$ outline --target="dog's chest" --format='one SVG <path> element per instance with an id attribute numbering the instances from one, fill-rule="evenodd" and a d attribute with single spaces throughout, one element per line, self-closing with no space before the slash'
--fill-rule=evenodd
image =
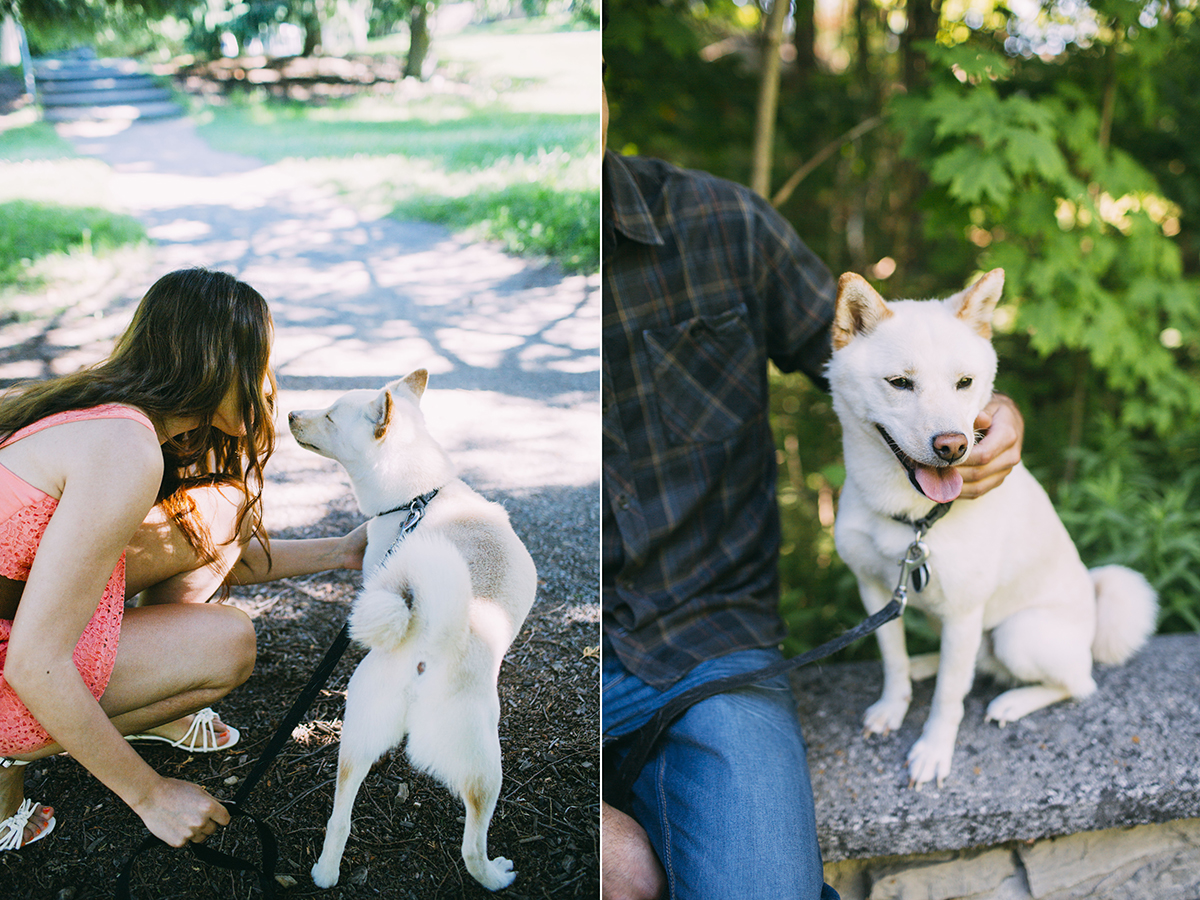
<path id="1" fill-rule="evenodd" d="M 957 550 L 949 530 L 939 534 L 936 526 L 920 535 L 907 524 L 872 517 L 872 521 L 861 528 L 846 528 L 839 537 L 839 551 L 856 576 L 875 582 L 881 590 L 893 594 L 900 585 L 903 576 L 909 604 L 939 617 L 962 603 L 970 603 L 955 587 L 962 567 L 956 562 Z M 906 560 L 920 559 L 918 563 L 905 565 Z"/>

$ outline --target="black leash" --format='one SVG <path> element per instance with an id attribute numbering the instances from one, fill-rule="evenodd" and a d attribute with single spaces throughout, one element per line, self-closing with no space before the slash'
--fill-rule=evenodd
<path id="1" fill-rule="evenodd" d="M 258 832 L 262 849 L 261 868 L 243 859 L 189 841 L 185 846 L 197 859 L 215 867 L 234 871 L 257 872 L 261 891 L 266 900 L 274 898 L 279 886 L 275 878 L 275 869 L 278 859 L 278 845 L 273 832 L 267 824 L 245 809 L 243 805 L 255 786 L 280 752 L 339 662 L 350 642 L 349 627 L 347 622 L 342 627 L 309 681 L 285 716 L 254 767 L 232 799 L 222 803 L 233 818 L 244 816 L 253 822 Z M 399 527 L 395 540 L 380 562 L 380 567 L 407 535 L 413 531 L 424 516 L 426 508 L 439 491 L 435 488 L 404 505 L 379 513 L 376 517 L 406 510 L 406 517 Z M 130 900 L 130 882 L 136 858 L 155 845 L 167 846 L 161 839 L 149 834 L 124 863 L 116 884 L 116 900 Z"/>
<path id="2" fill-rule="evenodd" d="M 632 742 L 613 778 L 604 778 L 604 800 L 610 805 L 625 810 L 633 785 L 660 737 L 675 720 L 694 704 L 717 694 L 769 679 L 835 653 L 901 615 L 907 598 L 894 596 L 884 608 L 841 635 L 803 654 L 748 672 L 729 676 L 691 688 L 665 704 L 646 723 L 630 734 L 620 738 L 619 742 Z"/>
<path id="3" fill-rule="evenodd" d="M 693 705 L 714 695 L 764 681 L 831 655 L 902 615 L 908 601 L 908 585 L 911 579 L 914 590 L 921 592 L 929 580 L 928 560 L 931 552 L 923 540 L 926 531 L 950 511 L 950 502 L 936 505 L 924 518 L 914 521 L 907 518 L 893 517 L 914 529 L 915 537 L 900 564 L 900 578 L 889 603 L 883 608 L 843 634 L 808 652 L 753 671 L 725 677 L 689 689 L 665 704 L 644 725 L 611 743 L 614 750 L 626 742 L 630 745 L 613 778 L 604 778 L 604 799 L 609 805 L 625 810 L 633 785 L 647 761 L 657 741 L 676 719 Z"/>
<path id="4" fill-rule="evenodd" d="M 185 845 L 195 858 L 212 866 L 233 871 L 257 872 L 263 896 L 269 900 L 275 896 L 279 886 L 275 878 L 275 869 L 278 859 L 277 841 L 270 827 L 243 807 L 248 796 L 282 749 L 337 665 L 349 643 L 349 627 L 347 623 L 341 629 L 307 684 L 283 719 L 254 768 L 231 800 L 223 803 L 232 817 L 244 816 L 253 822 L 258 832 L 262 849 L 261 866 L 194 842 Z M 124 863 L 116 883 L 116 900 L 130 900 L 130 882 L 137 857 L 154 846 L 168 846 L 159 838 L 149 834 Z"/>

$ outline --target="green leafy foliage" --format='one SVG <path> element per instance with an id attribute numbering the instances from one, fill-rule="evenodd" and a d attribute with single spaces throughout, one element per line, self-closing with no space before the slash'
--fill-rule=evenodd
<path id="1" fill-rule="evenodd" d="M 1085 448 L 1079 452 L 1080 479 L 1061 490 L 1058 508 L 1088 565 L 1125 564 L 1145 573 L 1160 594 L 1160 628 L 1167 631 L 1200 630 L 1200 610 L 1195 599 L 1200 596 L 1200 469 L 1200 435 L 1193 422 L 1168 443 L 1130 440 L 1111 417 L 1102 416 L 1095 422 L 1095 431 L 1106 436 L 1099 449 Z"/>
<path id="2" fill-rule="evenodd" d="M 1165 231 L 1177 228 L 1177 215 L 1150 173 L 1125 152 L 1102 144 L 1100 118 L 1086 94 L 1069 82 L 1035 98 L 1018 91 L 1004 93 L 1001 79 L 962 77 L 962 47 L 948 53 L 930 45 L 929 58 L 944 71 L 927 93 L 897 98 L 895 119 L 911 123 L 903 150 L 926 167 L 933 188 L 925 202 L 944 207 L 933 220 L 940 230 L 957 218 L 960 231 L 980 236 L 986 245 L 975 263 L 980 270 L 1000 266 L 1006 271 L 1006 296 L 1016 315 L 1009 325 L 1027 334 L 1031 348 L 1044 357 L 1062 348 L 1082 352 L 1122 399 L 1121 427 L 1169 433 L 1179 419 L 1200 415 L 1200 383 L 1195 362 L 1200 339 L 1200 281 L 1185 276 L 1178 246 Z"/>

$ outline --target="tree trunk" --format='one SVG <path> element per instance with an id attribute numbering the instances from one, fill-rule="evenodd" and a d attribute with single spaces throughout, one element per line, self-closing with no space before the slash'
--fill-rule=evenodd
<path id="1" fill-rule="evenodd" d="M 423 70 L 430 43 L 430 37 L 428 29 L 428 4 L 424 2 L 416 2 L 412 8 L 410 18 L 410 46 L 403 74 L 407 77 L 413 77 L 423 81 Z"/>
<path id="2" fill-rule="evenodd" d="M 752 171 L 750 187 L 761 196 L 768 197 L 770 189 L 770 180 L 773 157 L 773 144 L 778 103 L 780 76 L 780 49 L 785 18 L 790 6 L 790 0 L 774 0 L 764 29 L 762 61 L 756 116 Z"/>
<path id="3" fill-rule="evenodd" d="M 910 93 L 922 85 L 926 74 L 926 60 L 924 54 L 915 46 L 918 42 L 935 39 L 937 35 L 939 16 L 933 5 L 933 0 L 907 0 L 905 7 L 907 20 L 905 30 L 901 37 L 903 66 L 903 83 Z"/>
<path id="4" fill-rule="evenodd" d="M 312 0 L 301 5 L 300 18 L 300 25 L 304 32 L 304 42 L 301 55 L 306 58 L 315 55 L 320 46 L 321 36 L 321 26 L 320 17 L 317 10 L 317 0 Z"/>
<path id="5" fill-rule="evenodd" d="M 802 79 L 806 79 L 813 74 L 816 68 L 816 56 L 815 49 L 816 33 L 814 17 L 815 13 L 815 0 L 795 0 L 793 43 L 796 49 L 796 67 Z"/>
<path id="6" fill-rule="evenodd" d="M 913 161 L 902 161 L 896 166 L 892 207 L 897 213 L 894 224 L 894 236 L 895 244 L 892 255 L 897 265 L 896 273 L 901 280 L 922 269 L 924 256 L 923 216 L 920 209 L 919 200 L 927 186 L 927 176 Z M 902 67 L 901 77 L 906 91 L 911 94 L 921 90 L 927 79 L 927 61 L 925 55 L 916 45 L 921 41 L 936 39 L 939 21 L 938 12 L 934 9 L 933 0 L 906 0 L 907 24 L 901 39 Z"/>

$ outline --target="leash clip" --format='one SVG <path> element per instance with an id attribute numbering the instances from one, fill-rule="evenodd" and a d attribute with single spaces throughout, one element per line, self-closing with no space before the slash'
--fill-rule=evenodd
<path id="1" fill-rule="evenodd" d="M 913 581 L 913 586 L 916 591 L 920 592 L 928 580 L 928 570 L 926 563 L 930 555 L 929 549 L 922 539 L 923 535 L 922 531 L 918 529 L 915 540 L 909 545 L 905 557 L 901 562 L 900 576 L 892 598 L 900 604 L 902 614 L 907 605 L 908 597 L 908 582 L 911 575 Z"/>

